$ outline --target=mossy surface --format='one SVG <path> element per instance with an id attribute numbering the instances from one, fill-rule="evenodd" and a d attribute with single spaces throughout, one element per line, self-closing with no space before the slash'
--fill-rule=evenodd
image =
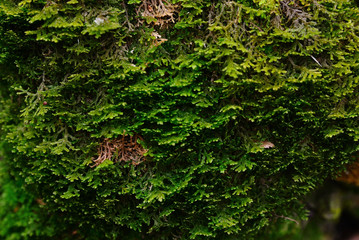
<path id="1" fill-rule="evenodd" d="M 358 156 L 359 124 L 359 9 L 354 0 L 283 1 L 133 0 L 128 1 L 98 0 L 27 0 L 21 1 L 3 0 L 0 4 L 0 138 L 3 170 L 1 203 L 11 205 L 5 181 L 10 183 L 28 199 L 19 203 L 29 206 L 30 220 L 45 226 L 8 221 L 10 227 L 2 228 L 0 235 L 6 239 L 31 239 L 58 236 L 71 239 L 121 239 L 142 237 L 146 239 L 251 239 L 279 220 L 300 220 L 307 217 L 301 199 L 327 178 L 334 176 Z M 9 215 L 0 211 L 1 220 Z"/>

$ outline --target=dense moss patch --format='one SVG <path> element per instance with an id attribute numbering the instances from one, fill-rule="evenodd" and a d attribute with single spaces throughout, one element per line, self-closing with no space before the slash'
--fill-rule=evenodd
<path id="1" fill-rule="evenodd" d="M 354 0 L 276 1 L 143 0 L 118 1 L 108 0 L 48 0 L 3 0 L 0 4 L 0 131 L 4 171 L 3 181 L 25 190 L 26 201 L 21 201 L 33 215 L 28 218 L 40 225 L 17 224 L 17 220 L 0 221 L 2 237 L 37 238 L 58 236 L 73 239 L 139 239 L 250 239 L 272 224 L 290 219 L 298 221 L 307 216 L 300 199 L 327 178 L 333 176 L 357 156 L 359 135 L 359 59 L 359 10 Z M 14 200 L 9 200 L 5 183 L 1 183 L 2 190 L 1 204 L 14 204 Z M 1 208 L 0 219 L 7 218 L 9 209 Z"/>

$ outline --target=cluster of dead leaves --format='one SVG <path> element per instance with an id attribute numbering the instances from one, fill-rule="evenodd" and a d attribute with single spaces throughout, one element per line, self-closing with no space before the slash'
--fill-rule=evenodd
<path id="1" fill-rule="evenodd" d="M 176 4 L 172 4 L 165 0 L 143 0 L 141 5 L 137 8 L 137 13 L 138 15 L 143 17 L 144 18 L 152 19 L 154 20 L 153 24 L 161 27 L 162 28 L 166 27 L 171 23 L 175 23 L 179 12 L 180 6 L 181 5 Z M 142 25 L 144 21 L 143 19 L 139 21 Z"/>
<path id="2" fill-rule="evenodd" d="M 134 165 L 138 165 L 145 160 L 144 154 L 149 150 L 143 148 L 143 146 L 137 140 L 143 141 L 142 137 L 137 135 L 131 136 L 132 135 L 123 134 L 122 136 L 116 139 L 111 139 L 105 138 L 100 145 L 98 149 L 98 157 L 92 161 L 95 163 L 91 167 L 97 166 L 103 162 L 108 159 L 114 162 L 118 162 L 122 161 L 126 162 L 130 162 Z"/>

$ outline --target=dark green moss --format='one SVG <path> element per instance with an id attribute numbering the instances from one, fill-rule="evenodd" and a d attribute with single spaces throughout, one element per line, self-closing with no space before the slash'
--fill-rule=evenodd
<path id="1" fill-rule="evenodd" d="M 53 231 L 30 230 L 30 226 L 22 225 L 16 230 L 9 228 L 1 233 L 4 238 L 18 231 L 31 240 L 33 231 L 40 237 L 62 236 L 70 238 L 99 239 L 122 239 L 141 236 L 146 239 L 251 239 L 284 216 L 298 220 L 305 218 L 306 213 L 300 199 L 329 177 L 335 176 L 358 153 L 358 84 L 358 34 L 359 13 L 354 1 L 231 1 L 179 0 L 170 2 L 155 0 L 153 5 L 145 1 L 29 1 L 7 1 L 0 3 L 0 128 L 3 162 L 7 167 L 8 178 L 20 184 L 27 194 L 47 204 L 40 207 L 55 219 L 61 219 L 61 227 L 49 226 Z M 92 169 L 93 159 L 98 158 L 98 148 L 105 139 L 119 139 L 124 134 L 144 137 L 138 143 L 148 150 L 140 164 L 119 160 L 119 152 L 113 152 L 114 157 Z M 43 215 L 38 213 L 36 223 L 43 221 Z M 0 202 L 7 202 L 3 196 Z"/>

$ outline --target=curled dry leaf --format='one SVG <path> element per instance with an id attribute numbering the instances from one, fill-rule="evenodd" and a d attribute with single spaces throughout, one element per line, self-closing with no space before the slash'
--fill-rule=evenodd
<path id="1" fill-rule="evenodd" d="M 270 148 L 274 148 L 275 146 L 272 142 L 268 141 L 265 141 L 261 142 L 260 148 L 261 147 L 262 148 L 266 148 L 266 149 Z"/>
<path id="2" fill-rule="evenodd" d="M 47 204 L 42 200 L 43 199 L 38 198 L 37 197 L 36 201 L 39 205 L 43 206 Z"/>

